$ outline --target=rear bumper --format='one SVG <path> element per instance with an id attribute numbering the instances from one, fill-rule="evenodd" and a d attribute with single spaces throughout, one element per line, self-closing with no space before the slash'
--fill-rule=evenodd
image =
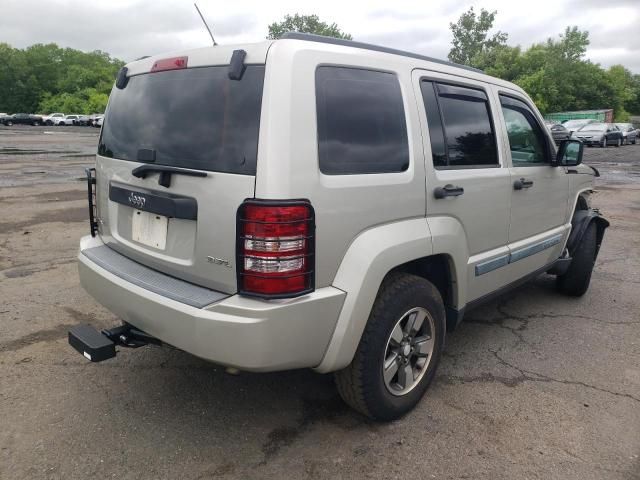
<path id="1" fill-rule="evenodd" d="M 233 295 L 201 308 L 180 302 L 120 277 L 90 259 L 83 251 L 103 245 L 101 239 L 88 236 L 82 239 L 78 259 L 80 282 L 84 289 L 103 305 L 123 320 L 166 343 L 209 361 L 250 371 L 274 371 L 317 366 L 322 359 L 332 334 L 346 295 L 343 291 L 333 287 L 320 288 L 310 294 L 294 299 L 265 301 Z"/>

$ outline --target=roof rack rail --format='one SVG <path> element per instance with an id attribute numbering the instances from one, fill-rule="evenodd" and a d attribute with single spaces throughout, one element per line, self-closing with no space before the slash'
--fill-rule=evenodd
<path id="1" fill-rule="evenodd" d="M 479 73 L 484 73 L 482 70 L 448 61 L 443 60 L 406 51 L 386 47 L 367 43 L 324 36 L 314 34 L 295 32 L 288 32 L 279 37 L 282 39 L 290 39 L 310 41 L 314 42 L 339 45 L 398 55 L 422 60 L 463 69 Z"/>

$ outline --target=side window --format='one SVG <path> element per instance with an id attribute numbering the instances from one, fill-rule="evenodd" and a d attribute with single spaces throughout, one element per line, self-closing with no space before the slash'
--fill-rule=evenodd
<path id="1" fill-rule="evenodd" d="M 406 170 L 409 165 L 409 151 L 407 130 L 402 96 L 399 82 L 395 74 L 353 68 L 322 66 L 316 69 L 316 94 L 319 164 L 321 172 L 328 175 L 365 174 L 400 172 Z"/>
<path id="2" fill-rule="evenodd" d="M 448 163 L 444 132 L 436 95 L 435 86 L 432 81 L 421 81 L 421 89 L 427 117 L 433 162 L 434 167 L 439 168 L 446 167 Z"/>
<path id="3" fill-rule="evenodd" d="M 426 112 L 432 151 L 434 168 L 457 168 L 492 167 L 499 166 L 494 129 L 491 120 L 489 102 L 483 90 L 438 83 L 422 80 L 421 89 Z"/>
<path id="4" fill-rule="evenodd" d="M 510 97 L 500 95 L 501 104 L 506 125 L 510 147 L 512 159 L 514 166 L 525 166 L 529 164 L 544 164 L 550 162 L 545 136 L 534 115 L 525 103 Z"/>

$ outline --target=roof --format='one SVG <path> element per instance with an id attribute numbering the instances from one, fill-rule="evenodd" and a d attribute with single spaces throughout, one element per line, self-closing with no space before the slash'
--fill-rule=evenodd
<path id="1" fill-rule="evenodd" d="M 415 53 L 386 47 L 367 43 L 312 34 L 296 32 L 287 32 L 279 38 L 284 39 L 291 39 L 338 45 L 386 53 L 423 60 L 431 62 L 463 69 L 479 73 L 484 73 L 483 71 L 475 68 Z"/>

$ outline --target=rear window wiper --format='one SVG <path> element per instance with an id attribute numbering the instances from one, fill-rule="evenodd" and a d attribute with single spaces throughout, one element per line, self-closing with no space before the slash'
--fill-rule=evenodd
<path id="1" fill-rule="evenodd" d="M 146 178 L 147 175 L 151 173 L 159 173 L 160 175 L 158 181 L 159 185 L 169 188 L 170 186 L 172 174 L 178 174 L 197 177 L 206 177 L 208 173 L 201 171 L 184 169 L 178 167 L 159 165 L 153 165 L 147 164 L 136 167 L 131 171 L 132 175 L 138 178 Z"/>

